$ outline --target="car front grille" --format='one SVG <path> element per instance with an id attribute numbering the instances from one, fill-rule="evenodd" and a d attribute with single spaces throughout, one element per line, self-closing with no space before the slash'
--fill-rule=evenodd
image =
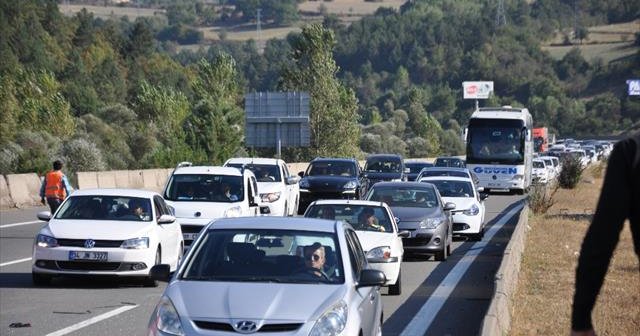
<path id="1" fill-rule="evenodd" d="M 118 270 L 121 266 L 121 262 L 109 262 L 75 261 L 57 261 L 56 264 L 60 270 L 66 270 L 73 271 L 71 270 L 86 271 L 114 271 Z"/>
<path id="2" fill-rule="evenodd" d="M 466 230 L 470 228 L 468 224 L 462 223 L 453 223 L 452 228 L 453 226 L 453 231 L 461 231 Z"/>
<path id="3" fill-rule="evenodd" d="M 289 323 L 287 324 L 265 324 L 259 330 L 255 331 L 259 333 L 280 332 L 287 332 L 294 331 L 298 329 L 302 326 L 302 323 Z M 198 328 L 203 329 L 219 331 L 235 332 L 235 330 L 231 324 L 227 323 L 216 322 L 206 321 L 194 321 L 194 322 Z"/>
<path id="4" fill-rule="evenodd" d="M 122 244 L 124 240 L 94 240 L 95 244 L 92 248 L 119 248 Z M 66 239 L 62 238 L 57 240 L 59 246 L 72 247 L 84 247 L 85 242 L 89 239 Z"/>
<path id="5" fill-rule="evenodd" d="M 181 229 L 182 233 L 199 233 L 202 229 L 205 226 L 199 225 L 183 225 L 185 224 L 181 225 Z"/>

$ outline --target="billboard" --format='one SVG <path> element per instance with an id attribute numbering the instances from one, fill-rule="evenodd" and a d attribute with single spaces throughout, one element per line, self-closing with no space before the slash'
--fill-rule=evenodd
<path id="1" fill-rule="evenodd" d="M 626 81 L 626 82 L 628 86 L 628 95 L 631 96 L 640 96 L 640 79 L 631 79 Z"/>
<path id="2" fill-rule="evenodd" d="M 279 152 L 280 147 L 305 147 L 310 145 L 310 132 L 309 127 L 310 95 L 305 92 L 253 92 L 245 95 L 245 144 L 249 147 L 277 147 Z"/>
<path id="3" fill-rule="evenodd" d="M 463 84 L 463 99 L 488 99 L 490 95 L 494 89 L 493 81 L 464 81 Z"/>

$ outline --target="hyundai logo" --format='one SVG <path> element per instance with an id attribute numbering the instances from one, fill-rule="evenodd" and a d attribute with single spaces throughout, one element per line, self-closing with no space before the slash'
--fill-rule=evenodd
<path id="1" fill-rule="evenodd" d="M 84 243 L 84 247 L 88 249 L 92 249 L 95 245 L 95 241 L 91 239 L 87 239 Z"/>
<path id="2" fill-rule="evenodd" d="M 234 329 L 238 332 L 244 334 L 248 334 L 253 333 L 257 331 L 257 326 L 255 322 L 249 321 L 239 321 L 241 322 L 237 322 L 234 326 Z"/>

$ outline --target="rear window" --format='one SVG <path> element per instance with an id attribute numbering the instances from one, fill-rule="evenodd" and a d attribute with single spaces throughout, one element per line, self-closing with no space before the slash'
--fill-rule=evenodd
<path id="1" fill-rule="evenodd" d="M 379 201 L 387 203 L 388 206 L 395 207 L 423 207 L 432 208 L 438 206 L 438 199 L 434 188 L 429 186 L 421 187 L 376 187 L 375 185 L 368 195 L 367 201 Z"/>
<path id="2" fill-rule="evenodd" d="M 462 177 L 470 177 L 468 173 L 461 171 L 447 171 L 427 170 L 429 171 L 425 171 L 422 173 L 422 177 L 433 176 L 443 176 Z"/>
<path id="3" fill-rule="evenodd" d="M 244 190 L 241 176 L 204 174 L 176 174 L 171 177 L 169 185 L 165 193 L 165 199 L 173 201 L 222 202 L 235 202 L 242 201 L 244 197 Z"/>
<path id="4" fill-rule="evenodd" d="M 356 172 L 357 170 L 355 164 L 351 162 L 331 161 L 317 161 L 310 164 L 305 175 L 312 176 L 347 176 L 352 177 L 356 176 Z"/>
<path id="5" fill-rule="evenodd" d="M 381 206 L 358 205 L 346 204 L 323 204 L 311 206 L 305 214 L 305 217 L 334 220 L 339 220 L 350 223 L 356 230 L 364 231 L 393 232 L 391 220 L 386 209 Z M 369 220 L 376 225 L 367 225 Z"/>
<path id="6" fill-rule="evenodd" d="M 387 157 L 375 157 L 367 159 L 365 166 L 365 172 L 382 173 L 401 173 L 402 166 L 402 162 L 399 158 Z"/>
<path id="7" fill-rule="evenodd" d="M 248 169 L 253 172 L 258 182 L 281 182 L 281 176 L 279 166 L 275 165 L 257 164 L 233 164 L 227 164 L 228 167 L 243 168 Z"/>

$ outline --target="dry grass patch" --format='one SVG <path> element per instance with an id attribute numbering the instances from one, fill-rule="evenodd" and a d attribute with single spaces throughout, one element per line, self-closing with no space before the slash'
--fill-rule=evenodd
<path id="1" fill-rule="evenodd" d="M 574 290 L 574 280 L 579 250 L 590 221 L 590 216 L 584 213 L 586 209 L 595 209 L 602 183 L 601 174 L 589 171 L 585 174 L 592 183 L 581 182 L 575 190 L 560 189 L 555 196 L 556 204 L 544 215 L 531 216 L 529 222 L 531 229 L 528 234 L 522 261 L 520 276 L 514 301 L 512 322 L 510 335 L 568 335 L 570 327 L 571 306 Z M 600 335 L 635 335 L 640 328 L 640 276 L 638 269 L 638 260 L 633 251 L 631 234 L 627 223 L 623 232 L 593 314 L 595 326 Z M 592 175 L 597 175 L 594 181 Z"/>
<path id="2" fill-rule="evenodd" d="M 335 0 L 330 2 L 320 1 L 307 1 L 300 4 L 298 6 L 299 11 L 308 12 L 320 12 L 320 6 L 323 5 L 326 9 L 328 13 L 340 15 L 354 15 L 361 16 L 373 14 L 379 7 L 390 7 L 395 9 L 399 9 L 401 5 L 407 1 L 405 0 L 385 0 L 377 2 L 366 2 L 363 0 Z"/>
<path id="3" fill-rule="evenodd" d="M 65 15 L 72 16 L 79 12 L 84 8 L 89 12 L 94 14 L 95 17 L 106 19 L 113 18 L 111 17 L 117 18 L 125 16 L 129 17 L 130 20 L 135 20 L 135 18 L 140 17 L 165 16 L 165 10 L 161 9 L 144 8 L 109 6 L 74 5 L 58 4 L 59 11 Z"/>

